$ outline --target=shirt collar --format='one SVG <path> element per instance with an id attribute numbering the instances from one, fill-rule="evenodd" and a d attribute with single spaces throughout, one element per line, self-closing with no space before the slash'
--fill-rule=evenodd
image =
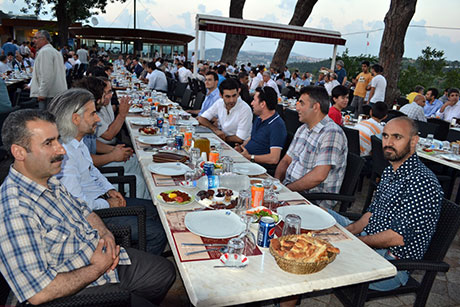
<path id="1" fill-rule="evenodd" d="M 393 174 L 397 177 L 404 177 L 413 173 L 420 163 L 421 163 L 416 153 L 415 153 L 409 157 L 396 171 L 393 171 L 391 164 L 390 166 Z"/>
<path id="2" fill-rule="evenodd" d="M 68 143 L 67 144 L 75 148 L 75 149 L 79 148 L 82 144 L 84 144 L 83 140 L 85 138 L 82 138 L 82 140 L 78 141 L 78 140 L 74 138 L 75 139 L 73 139 Z"/>
<path id="3" fill-rule="evenodd" d="M 262 120 L 259 115 L 258 119 L 262 122 L 267 122 L 269 126 L 277 117 L 278 119 L 279 115 L 275 110 L 275 113 L 270 117 L 265 120 Z"/>
<path id="4" fill-rule="evenodd" d="M 308 129 L 311 132 L 320 133 L 323 128 L 331 121 L 332 121 L 327 114 L 324 118 L 311 129 Z M 308 124 L 307 127 L 308 128 Z"/>
<path id="5" fill-rule="evenodd" d="M 59 188 L 60 184 L 59 180 L 53 176 L 49 178 L 47 184 L 48 184 L 48 188 L 45 187 L 32 180 L 16 170 L 13 166 L 10 166 L 9 176 L 11 180 L 20 186 L 20 188 L 24 190 L 25 194 L 29 195 L 32 200 L 36 202 L 46 190 L 55 191 Z"/>

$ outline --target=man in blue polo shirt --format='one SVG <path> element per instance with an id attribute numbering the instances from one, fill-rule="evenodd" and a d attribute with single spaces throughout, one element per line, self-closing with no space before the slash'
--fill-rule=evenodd
<path id="1" fill-rule="evenodd" d="M 286 128 L 283 120 L 275 110 L 277 103 L 277 94 L 273 88 L 266 86 L 264 87 L 258 87 L 255 92 L 254 99 L 251 104 L 255 115 L 258 116 L 254 122 L 252 128 L 251 137 L 240 146 L 234 148 L 238 151 L 245 157 L 253 162 L 265 164 L 276 164 L 279 162 L 281 153 L 286 140 L 287 134 Z"/>

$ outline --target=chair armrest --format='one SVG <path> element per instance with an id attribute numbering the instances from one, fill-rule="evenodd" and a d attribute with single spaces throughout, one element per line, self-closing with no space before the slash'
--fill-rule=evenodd
<path id="1" fill-rule="evenodd" d="M 101 219 L 106 218 L 112 217 L 127 216 L 137 216 L 138 226 L 138 240 L 139 250 L 146 251 L 146 211 L 144 206 L 132 206 L 128 207 L 120 207 L 103 209 L 93 210 Z"/>
<path id="2" fill-rule="evenodd" d="M 111 232 L 114 236 L 117 244 L 126 248 L 127 247 L 131 247 L 131 228 L 132 227 L 123 225 L 107 224 L 107 227 Z"/>
<path id="3" fill-rule="evenodd" d="M 99 171 L 102 173 L 117 173 L 117 176 L 123 176 L 124 174 L 124 168 L 121 166 L 114 166 L 108 167 L 109 166 L 105 167 L 98 167 Z"/>
<path id="4" fill-rule="evenodd" d="M 356 198 L 355 196 L 351 196 L 334 193 L 311 193 L 299 192 L 302 196 L 309 200 L 330 200 L 348 202 L 353 202 L 357 199 Z"/>
<path id="5" fill-rule="evenodd" d="M 398 270 L 422 270 L 427 271 L 446 272 L 449 270 L 450 266 L 446 263 L 442 261 L 438 262 L 425 260 L 414 260 L 400 259 L 398 260 L 391 260 L 390 262 L 396 266 Z"/>
<path id="6" fill-rule="evenodd" d="M 129 184 L 130 193 L 130 197 L 132 198 L 136 198 L 136 177 L 133 175 L 126 175 L 124 176 L 110 176 L 106 177 L 110 183 L 118 185 L 118 189 L 121 194 L 125 194 L 124 189 L 124 184 Z"/>

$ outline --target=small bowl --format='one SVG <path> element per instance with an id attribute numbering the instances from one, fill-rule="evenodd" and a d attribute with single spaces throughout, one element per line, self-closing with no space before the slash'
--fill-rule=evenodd
<path id="1" fill-rule="evenodd" d="M 220 260 L 224 265 L 229 266 L 236 266 L 245 267 L 249 262 L 249 261 L 248 257 L 244 255 L 240 255 L 234 254 L 224 253 L 220 258 Z"/>

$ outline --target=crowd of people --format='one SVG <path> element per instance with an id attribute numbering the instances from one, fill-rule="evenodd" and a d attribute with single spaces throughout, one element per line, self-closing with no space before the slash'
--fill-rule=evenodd
<path id="1" fill-rule="evenodd" d="M 114 65 L 122 66 L 153 90 L 168 93 L 168 78 L 187 84 L 192 77 L 204 82 L 206 94 L 200 110 L 189 110 L 202 126 L 207 127 L 250 161 L 264 165 L 291 191 L 339 193 L 347 167 L 348 141 L 343 129 L 343 112 L 347 109 L 357 117 L 368 104 L 370 118 L 359 123 L 361 155 L 369 156 L 371 148 L 371 135 L 381 136 L 384 154 L 391 164 L 383 174 L 374 199 L 368 210 L 359 221 L 352 223 L 334 212 L 334 202 L 322 201 L 317 204 L 328 210 L 338 222 L 387 259 L 421 259 L 426 251 L 438 220 L 443 193 L 436 176 L 419 160 L 415 150 L 418 139 L 416 120 L 422 120 L 420 108 L 425 117 L 436 116 L 446 120 L 459 116 L 458 89 L 450 89 L 438 100 L 438 91 L 434 88 L 417 90 L 412 102 L 400 109 L 409 116 L 395 118 L 383 126 L 382 122 L 388 114 L 388 107 L 384 102 L 386 85 L 382 66 L 363 61 L 361 73 L 355 78 L 348 77 L 342 61 L 338 61 L 334 71 L 323 69 L 314 83 L 310 73 L 290 72 L 287 66 L 282 72 L 262 66 L 199 63 L 198 75 L 194 76 L 184 54 L 174 57 L 172 63 L 159 56 L 148 62 L 135 57 L 120 56 L 112 62 L 104 48 L 92 53 L 84 45 L 74 52 L 66 47 L 58 52 L 53 46 L 48 32 L 41 30 L 36 33 L 32 44 L 24 44 L 22 51 L 35 58 L 29 96 L 37 98 L 40 109 L 12 111 L 2 127 L 2 141 L 15 160 L 1 188 L 0 256 L 3 260 L 0 269 L 20 302 L 43 303 L 66 295 L 108 291 L 112 283 L 133 293 L 133 304 L 146 306 L 144 300 L 157 304 L 164 297 L 175 278 L 174 265 L 160 256 L 166 244 L 166 236 L 148 191 L 132 148 L 117 137 L 122 130 L 129 108 L 129 98 L 118 98 L 113 91 L 110 77 Z M 126 217 L 101 220 L 92 210 L 139 205 L 147 209 L 147 253 L 117 246 L 105 223 L 130 225 L 135 241 L 138 234 L 135 219 Z M 97 168 L 104 165 L 122 165 L 126 174 L 137 175 L 137 199 L 124 198 Z M 291 87 L 298 101 L 295 106 L 300 126 L 294 134 L 289 136 L 285 122 L 277 109 L 280 98 Z M 370 284 L 372 289 L 381 290 L 393 289 L 407 283 L 409 272 L 399 272 L 396 277 Z M 3 47 L 3 52 L 16 54 L 14 43 L 9 41 Z M 291 306 L 298 298 L 282 300 L 282 305 Z M 350 86 L 354 88 L 353 100 L 349 101 Z"/>

